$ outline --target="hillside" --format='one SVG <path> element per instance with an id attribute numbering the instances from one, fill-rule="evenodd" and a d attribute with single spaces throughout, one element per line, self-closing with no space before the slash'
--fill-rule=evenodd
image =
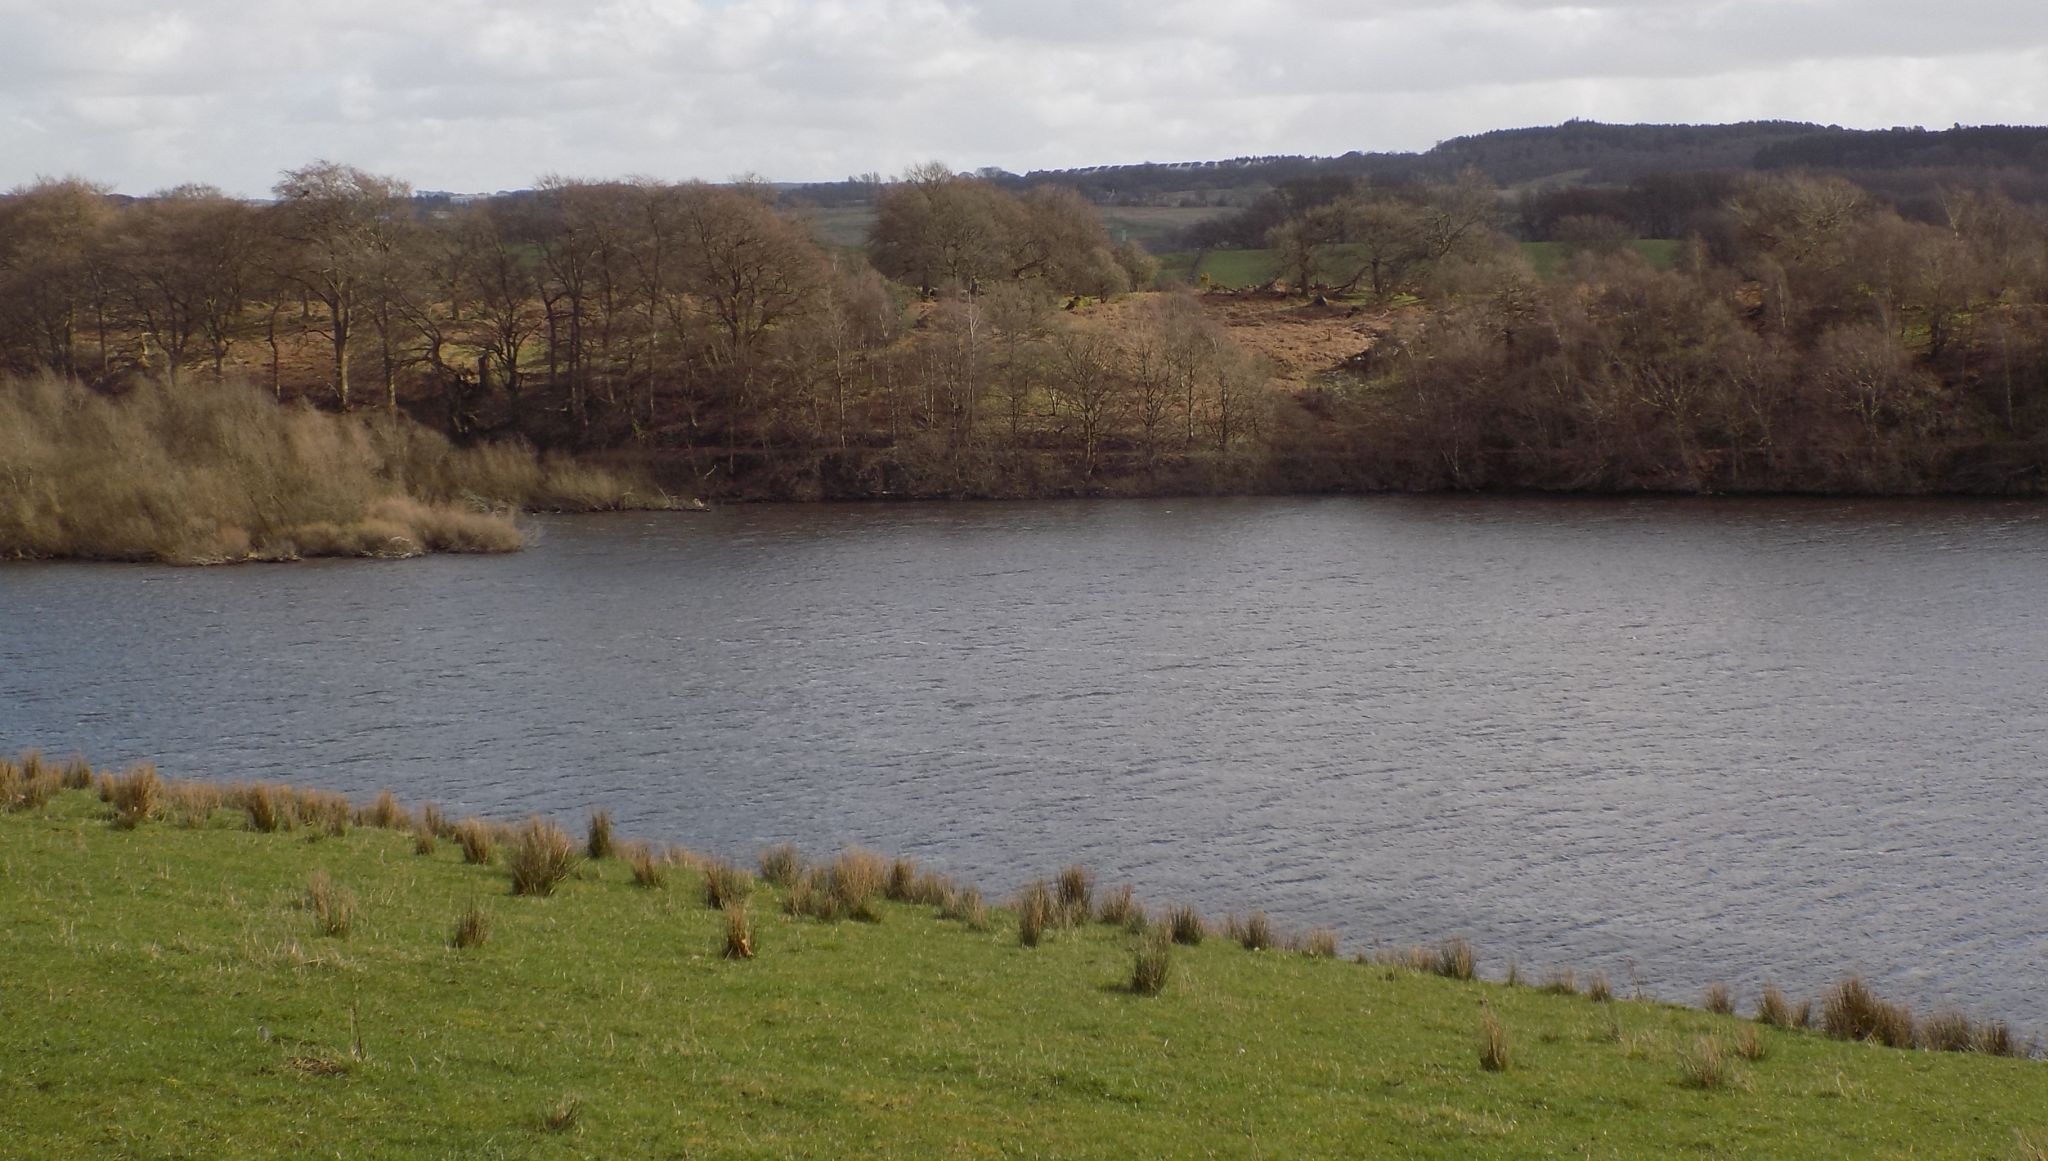
<path id="1" fill-rule="evenodd" d="M 1134 939 L 1121 924 L 1052 922 L 1038 947 L 1021 946 L 1015 912 L 981 912 L 955 885 L 867 863 L 870 923 L 792 916 L 788 889 L 751 887 L 749 960 L 726 957 L 728 916 L 704 905 L 711 863 L 697 856 L 642 857 L 643 887 L 626 859 L 581 860 L 550 897 L 509 893 L 510 836 L 496 829 L 497 865 L 469 865 L 453 837 L 417 840 L 389 802 L 355 810 L 319 794 L 225 795 L 189 785 L 164 789 L 151 809 L 109 786 L 137 824 L 124 830 L 95 795 L 75 790 L 0 817 L 0 952 L 8 966 L 8 1019 L 0 1024 L 0 1139 L 19 1157 L 878 1156 L 1594 1156 L 2007 1157 L 2048 1136 L 2048 1065 L 2031 1060 L 1888 1049 L 1657 1003 L 1438 976 L 1420 969 L 1456 951 L 1333 958 L 1334 936 L 1287 938 L 1255 952 L 1212 931 L 1199 946 L 1173 946 L 1159 994 L 1133 991 Z"/>

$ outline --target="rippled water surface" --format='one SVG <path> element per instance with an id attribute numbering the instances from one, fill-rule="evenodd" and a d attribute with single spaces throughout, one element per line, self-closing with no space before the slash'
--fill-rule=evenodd
<path id="1" fill-rule="evenodd" d="M 518 556 L 197 570 L 68 564 L 0 566 L 0 746 L 155 760 L 171 774 L 295 780 L 364 795 L 381 788 L 492 816 L 610 806 L 626 832 L 740 855 L 785 838 L 818 850 L 851 841 L 915 855 L 999 890 L 1072 860 L 1154 899 L 1269 910 L 1287 926 L 1333 923 L 1355 949 L 1463 933 L 1498 967 L 1602 969 L 1676 999 L 1714 978 L 1811 990 L 1853 967 L 1903 997 L 2048 1026 L 2048 722 L 2040 711 L 2048 689 L 2048 507 L 1934 503 L 1295 499 L 787 508 L 546 520 L 536 548 Z"/>

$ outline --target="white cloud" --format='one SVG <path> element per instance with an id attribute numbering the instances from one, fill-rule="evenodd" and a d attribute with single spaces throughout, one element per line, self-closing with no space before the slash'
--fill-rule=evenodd
<path id="1" fill-rule="evenodd" d="M 1703 121 L 1772 116 L 1861 125 L 2048 120 L 2048 4 L 1987 0 L 1938 6 L 1894 0 L 1452 0 L 1439 4 L 1262 0 L 622 0 L 587 8 L 537 0 L 362 1 L 336 7 L 191 0 L 170 11 L 134 0 L 74 0 L 65 7 L 0 0 L 0 185 L 73 171 L 137 192 L 194 179 L 258 194 L 284 169 L 323 156 L 401 175 L 426 188 L 487 189 L 528 184 L 541 173 L 721 178 L 749 170 L 788 180 L 825 179 L 940 157 L 962 166 L 1030 167 L 1273 153 L 1426 147 L 1447 136 L 1579 116 L 1608 120 Z"/>

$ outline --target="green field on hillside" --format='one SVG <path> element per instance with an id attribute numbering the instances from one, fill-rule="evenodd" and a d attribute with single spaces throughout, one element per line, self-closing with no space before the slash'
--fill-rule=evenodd
<path id="1" fill-rule="evenodd" d="M 1160 995 L 1132 991 L 1135 935 L 1094 921 L 1049 931 L 1040 947 L 1021 947 L 1016 917 L 996 911 L 982 930 L 911 903 L 880 903 L 870 923 L 786 915 L 780 888 L 752 890 L 753 959 L 724 959 L 726 916 L 706 906 L 701 872 L 675 868 L 664 886 L 640 887 L 619 858 L 584 861 L 552 897 L 512 896 L 501 842 L 497 865 L 467 865 L 452 840 L 419 855 L 411 833 L 363 827 L 256 833 L 245 810 L 225 808 L 118 829 L 98 796 L 66 790 L 45 805 L 0 816 L 0 1155 L 28 1158 L 451 1157 L 1532 1157 L 2019 1157 L 2024 1134 L 2048 1142 L 2048 1066 L 2033 1060 L 1888 1049 L 1645 1001 L 1610 1002 L 1284 950 L 1248 951 L 1214 933 L 1197 947 L 1175 947 Z M 472 906 L 487 919 L 488 941 L 458 951 L 450 936 Z M 1481 1029 L 1490 1020 L 1503 1030 L 1507 1069 L 1481 1067 Z"/>

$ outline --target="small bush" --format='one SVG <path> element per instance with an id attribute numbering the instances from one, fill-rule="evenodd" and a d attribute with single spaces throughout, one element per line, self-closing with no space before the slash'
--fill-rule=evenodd
<path id="1" fill-rule="evenodd" d="M 316 930 L 323 935 L 343 939 L 349 934 L 357 916 L 357 902 L 353 892 L 334 883 L 325 870 L 316 870 L 309 880 L 304 899 L 304 906 L 313 913 Z"/>
<path id="2" fill-rule="evenodd" d="M 488 865 L 493 861 L 496 835 L 495 830 L 481 820 L 471 817 L 463 820 L 454 829 L 454 838 L 463 851 L 463 863 L 473 865 Z"/>
<path id="3" fill-rule="evenodd" d="M 613 820 L 607 810 L 597 809 L 592 811 L 589 818 L 586 848 L 586 856 L 594 861 L 611 857 L 614 852 Z"/>
<path id="4" fill-rule="evenodd" d="M 514 895 L 550 896 L 574 869 L 577 861 L 574 844 L 560 826 L 533 815 L 519 830 L 509 849 L 506 862 Z"/>
<path id="5" fill-rule="evenodd" d="M 1689 1050 L 1683 1049 L 1678 1054 L 1682 1082 L 1690 1087 L 1708 1090 L 1724 1087 L 1732 1076 L 1733 1068 L 1720 1041 L 1711 1037 L 1700 1037 Z"/>
<path id="6" fill-rule="evenodd" d="M 1711 1013 L 1719 1015 L 1732 1015 L 1735 1009 L 1734 997 L 1728 985 L 1717 981 L 1704 988 L 1701 995 L 1701 1007 Z"/>
<path id="7" fill-rule="evenodd" d="M 1774 985 L 1766 984 L 1762 990 L 1756 1010 L 1755 1019 L 1758 1023 L 1772 1027 L 1787 1028 L 1796 1027 L 1794 1010 L 1784 993 Z"/>
<path id="8" fill-rule="evenodd" d="M 1478 1039 L 1479 1061 L 1483 1070 L 1491 1072 L 1506 1072 L 1510 1064 L 1510 1047 L 1506 1029 L 1490 1007 L 1483 1007 Z"/>
<path id="9" fill-rule="evenodd" d="M 479 902 L 472 901 L 460 915 L 450 938 L 450 945 L 457 949 L 471 949 L 483 946 L 489 940 L 491 924 L 489 915 Z"/>
<path id="10" fill-rule="evenodd" d="M 1334 929 L 1327 927 L 1318 927 L 1310 930 L 1303 939 L 1300 949 L 1301 953 L 1310 958 L 1333 959 L 1339 955 L 1339 937 Z"/>
<path id="11" fill-rule="evenodd" d="M 1046 928 L 1053 923 L 1055 906 L 1052 891 L 1043 880 L 1035 880 L 1023 889 L 1017 901 L 1020 945 L 1027 947 L 1037 947 L 1042 940 Z"/>
<path id="12" fill-rule="evenodd" d="M 1148 931 L 1139 938 L 1135 954 L 1131 990 L 1136 994 L 1150 996 L 1158 995 L 1165 988 L 1171 969 L 1171 950 L 1173 946 L 1170 932 L 1162 928 Z"/>
<path id="13" fill-rule="evenodd" d="M 143 763 L 135 766 L 115 781 L 114 804 L 116 814 L 113 824 L 118 828 L 131 831 L 144 821 L 157 815 L 165 799 L 165 787 L 153 764 Z"/>
<path id="14" fill-rule="evenodd" d="M 1206 933 L 1204 923 L 1198 912 L 1191 906 L 1181 905 L 1172 911 L 1169 923 L 1173 942 L 1189 946 L 1200 945 Z"/>
<path id="15" fill-rule="evenodd" d="M 669 863 L 666 857 L 655 852 L 649 844 L 642 842 L 631 842 L 622 845 L 619 849 L 631 872 L 634 883 L 643 888 L 661 888 L 667 886 Z"/>
<path id="16" fill-rule="evenodd" d="M 761 852 L 758 863 L 761 879 L 778 888 L 788 889 L 794 885 L 803 872 L 803 862 L 797 847 L 787 843 L 769 847 Z"/>
<path id="17" fill-rule="evenodd" d="M 1463 938 L 1454 937 L 1445 940 L 1437 947 L 1430 968 L 1435 974 L 1452 979 L 1469 981 L 1475 976 L 1476 958 L 1471 944 Z"/>
<path id="18" fill-rule="evenodd" d="M 738 901 L 724 907 L 723 912 L 726 922 L 722 956 L 728 959 L 751 960 L 755 954 L 753 927 L 744 902 Z"/>
<path id="19" fill-rule="evenodd" d="M 734 905 L 744 905 L 751 895 L 755 880 L 750 873 L 727 861 L 717 860 L 706 864 L 704 868 L 704 898 L 707 907 L 714 910 L 725 910 Z"/>
<path id="20" fill-rule="evenodd" d="M 1093 874 L 1077 863 L 1063 868 L 1056 878 L 1056 900 L 1060 923 L 1071 927 L 1085 921 L 1091 914 L 1094 883 Z"/>
<path id="21" fill-rule="evenodd" d="M 1249 951 L 1261 951 L 1270 948 L 1274 941 L 1270 921 L 1263 911 L 1254 911 L 1244 921 L 1239 931 L 1238 941 L 1242 947 Z"/>
<path id="22" fill-rule="evenodd" d="M 1821 1019 L 1823 1031 L 1830 1037 L 1854 1041 L 1874 1040 L 1889 1047 L 1910 1048 L 1915 1044 L 1914 1022 L 1909 1008 L 1905 1005 L 1889 1003 L 1879 998 L 1860 977 L 1850 976 L 1835 986 L 1824 998 Z"/>
<path id="23" fill-rule="evenodd" d="M 1609 1003 L 1614 999 L 1611 983 L 1603 972 L 1593 972 L 1586 981 L 1585 994 L 1589 1000 L 1598 1003 Z"/>

